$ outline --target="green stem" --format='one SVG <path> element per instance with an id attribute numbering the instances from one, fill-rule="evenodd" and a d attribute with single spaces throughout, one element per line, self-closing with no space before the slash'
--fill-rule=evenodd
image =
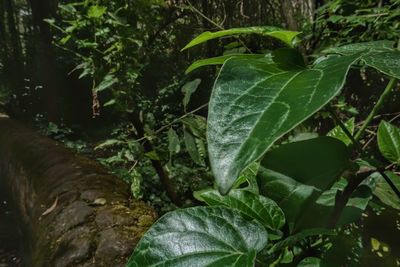
<path id="1" fill-rule="evenodd" d="M 371 122 L 383 105 L 384 102 L 387 97 L 396 84 L 397 83 L 397 79 L 395 78 L 391 78 L 386 87 L 384 91 L 380 96 L 377 102 L 370 113 L 359 131 L 355 134 L 354 138 L 355 140 L 359 140 Z"/>

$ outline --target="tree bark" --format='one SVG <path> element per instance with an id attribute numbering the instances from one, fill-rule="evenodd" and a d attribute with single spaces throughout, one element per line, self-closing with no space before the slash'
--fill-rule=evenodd
<path id="1" fill-rule="evenodd" d="M 14 200 L 19 210 L 24 237 L 30 253 L 29 259 L 25 259 L 25 266 L 40 267 L 55 266 L 59 267 L 80 266 L 125 266 L 127 259 L 141 236 L 155 220 L 156 216 L 154 210 L 142 202 L 138 201 L 129 201 L 130 192 L 128 184 L 107 172 L 96 163 L 88 159 L 77 155 L 66 149 L 61 145 L 47 138 L 42 137 L 30 130 L 7 118 L 0 118 L 0 181 L 2 185 L 6 185 Z"/>

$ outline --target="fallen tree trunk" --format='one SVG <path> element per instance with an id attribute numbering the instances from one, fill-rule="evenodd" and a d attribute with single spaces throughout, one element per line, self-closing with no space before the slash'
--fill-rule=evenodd
<path id="1" fill-rule="evenodd" d="M 42 137 L 36 133 L 7 118 L 0 118 L 0 182 L 5 185 L 12 196 L 19 211 L 24 233 L 24 238 L 29 250 L 30 258 L 25 264 L 29 266 L 39 267 L 50 266 L 64 267 L 73 266 L 124 266 L 134 247 L 142 235 L 154 221 L 156 217 L 154 210 L 142 202 L 136 201 L 129 201 L 130 190 L 127 184 L 115 176 L 111 175 L 95 162 L 86 158 L 75 154 L 58 143 L 47 138 Z"/>

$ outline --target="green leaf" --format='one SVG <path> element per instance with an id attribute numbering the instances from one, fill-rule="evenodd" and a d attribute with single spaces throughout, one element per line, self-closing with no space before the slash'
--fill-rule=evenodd
<path id="1" fill-rule="evenodd" d="M 358 53 L 362 53 L 361 60 L 367 65 L 387 75 L 400 79 L 400 51 L 393 49 L 394 42 L 390 41 L 374 41 L 372 42 L 356 43 L 339 47 L 331 48 L 324 51 L 326 53 L 334 53 L 344 55 L 352 55 Z"/>
<path id="2" fill-rule="evenodd" d="M 159 161 L 160 159 L 160 158 L 156 152 L 157 151 L 151 150 L 153 151 L 150 151 L 144 154 L 145 156 L 146 157 L 150 159 L 150 160 L 154 160 Z"/>
<path id="3" fill-rule="evenodd" d="M 342 129 L 339 125 L 337 126 L 327 133 L 327 136 L 333 137 L 339 140 L 340 140 L 347 145 L 349 145 L 353 142 L 351 140 Z M 344 123 L 344 124 L 347 129 L 352 135 L 354 134 L 355 124 L 355 118 L 353 117 Z"/>
<path id="4" fill-rule="evenodd" d="M 173 128 L 170 128 L 168 132 L 168 138 L 169 144 L 168 148 L 170 153 L 172 154 L 176 154 L 180 152 L 180 142 L 179 137 L 175 131 L 174 132 Z"/>
<path id="5" fill-rule="evenodd" d="M 102 17 L 105 13 L 107 9 L 108 8 L 104 6 L 92 5 L 88 10 L 87 14 L 89 18 L 98 18 Z"/>
<path id="6" fill-rule="evenodd" d="M 393 50 L 394 45 L 394 41 L 388 41 L 384 40 L 382 41 L 377 41 L 367 42 L 357 43 L 336 47 L 330 48 L 323 51 L 323 53 L 332 53 L 344 55 L 351 55 L 356 54 L 361 52 L 378 51 L 382 51 Z"/>
<path id="7" fill-rule="evenodd" d="M 264 227 L 256 221 L 251 222 L 244 219 L 238 211 L 233 210 L 223 207 L 196 207 L 186 209 L 173 211 L 165 215 L 156 222 L 144 236 L 138 244 L 126 267 L 158 266 L 171 267 L 204 266 L 215 267 L 223 266 L 253 267 L 255 263 L 256 254 L 264 248 L 267 243 L 267 233 Z"/>
<path id="8" fill-rule="evenodd" d="M 279 48 L 281 49 L 274 50 L 272 53 L 272 58 L 273 60 L 279 67 L 280 68 L 284 70 L 290 70 L 303 69 L 306 67 L 303 56 L 302 55 L 297 49 L 289 48 Z"/>
<path id="9" fill-rule="evenodd" d="M 116 83 L 118 82 L 118 80 L 114 75 L 110 74 L 109 74 L 105 76 L 100 84 L 96 87 L 96 91 L 99 92 L 104 90 L 110 87 Z"/>
<path id="10" fill-rule="evenodd" d="M 195 163 L 200 165 L 204 165 L 204 162 L 197 148 L 195 137 L 189 132 L 185 129 L 184 130 L 184 140 L 186 148 L 187 151 L 192 159 Z"/>
<path id="11" fill-rule="evenodd" d="M 235 189 L 230 191 L 228 195 L 223 196 L 216 190 L 211 190 L 200 193 L 200 197 L 210 206 L 221 205 L 238 210 L 248 218 L 257 220 L 265 226 L 266 228 L 276 230 L 280 229 L 285 224 L 285 220 L 283 212 L 274 201 L 263 196 L 244 190 Z"/>
<path id="12" fill-rule="evenodd" d="M 181 119 L 181 121 L 186 128 L 196 137 L 205 140 L 206 138 L 206 131 L 207 123 L 205 118 L 201 116 L 197 115 L 191 115 Z"/>
<path id="13" fill-rule="evenodd" d="M 185 84 L 181 89 L 184 94 L 183 104 L 185 109 L 189 103 L 191 96 L 197 89 L 201 82 L 201 79 L 196 79 L 192 81 Z"/>
<path id="14" fill-rule="evenodd" d="M 221 70 L 214 87 L 209 106 L 208 133 L 208 146 L 210 162 L 220 191 L 224 194 L 228 192 L 243 169 L 262 156 L 269 147 L 280 137 L 298 125 L 325 105 L 339 93 L 344 84 L 347 73 L 351 65 L 359 59 L 359 54 L 345 57 L 328 57 L 316 64 L 313 68 L 293 71 L 284 71 L 271 64 L 263 59 L 255 60 L 233 58 L 227 61 Z"/>
<path id="15" fill-rule="evenodd" d="M 259 191 L 256 178 L 257 173 L 260 165 L 259 162 L 254 162 L 248 166 L 240 175 L 238 179 L 236 181 L 232 188 L 235 189 L 239 188 L 240 186 L 246 182 L 250 185 L 244 189 L 253 192 L 257 194 L 259 193 Z"/>
<path id="16" fill-rule="evenodd" d="M 320 267 L 321 259 L 314 257 L 308 257 L 304 259 L 296 266 L 299 267 Z"/>
<path id="17" fill-rule="evenodd" d="M 260 188 L 260 192 L 265 196 L 277 202 L 284 212 L 290 229 L 294 231 L 300 226 L 306 224 L 310 227 L 309 222 L 302 219 L 305 213 L 316 200 L 320 197 L 323 192 L 331 187 L 349 165 L 350 153 L 349 149 L 339 140 L 329 137 L 320 137 L 298 142 L 285 144 L 267 153 L 263 159 L 257 176 Z M 311 225 L 313 227 L 318 227 L 321 225 Z"/>
<path id="18" fill-rule="evenodd" d="M 394 51 L 388 51 L 368 54 L 362 57 L 363 62 L 367 65 L 378 70 L 379 71 L 389 76 L 394 77 L 398 79 L 400 79 L 400 51 L 396 50 Z"/>
<path id="19" fill-rule="evenodd" d="M 185 72 L 185 74 L 187 74 L 197 69 L 205 66 L 216 65 L 220 65 L 224 64 L 227 60 L 233 57 L 246 58 L 256 58 L 254 59 L 265 57 L 270 57 L 270 55 L 266 55 L 248 54 L 227 54 L 229 55 L 224 55 L 222 56 L 204 59 L 198 60 L 193 63 L 189 66 Z"/>
<path id="20" fill-rule="evenodd" d="M 385 204 L 396 209 L 400 210 L 400 200 L 385 180 L 380 174 L 376 172 L 370 176 L 373 180 L 375 184 L 375 189 L 374 187 L 373 194 L 381 201 Z M 393 183 L 399 190 L 400 188 L 400 177 L 394 173 L 392 172 L 385 172 Z"/>
<path id="21" fill-rule="evenodd" d="M 182 49 L 182 51 L 192 47 L 210 40 L 222 37 L 239 35 L 242 34 L 257 34 L 272 37 L 282 41 L 287 45 L 292 46 L 295 37 L 300 34 L 300 32 L 288 31 L 276 27 L 262 26 L 264 27 L 258 27 L 236 28 L 229 29 L 216 32 L 205 32 L 201 34 L 194 39 Z"/>
<path id="22" fill-rule="evenodd" d="M 327 235 L 332 236 L 337 234 L 335 230 L 333 229 L 316 228 L 314 229 L 310 229 L 304 230 L 296 234 L 290 236 L 283 240 L 276 243 L 269 251 L 270 253 L 274 253 L 280 251 L 286 247 L 291 247 L 295 245 L 299 242 L 309 237 L 322 236 Z"/>
<path id="23" fill-rule="evenodd" d="M 379 126 L 377 135 L 378 137 L 378 145 L 379 149 L 383 156 L 391 162 L 400 165 L 400 128 L 397 127 L 385 121 L 381 121 Z"/>

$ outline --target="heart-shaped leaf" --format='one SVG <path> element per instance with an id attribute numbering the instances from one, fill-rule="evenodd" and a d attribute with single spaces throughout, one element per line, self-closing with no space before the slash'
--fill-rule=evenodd
<path id="1" fill-rule="evenodd" d="M 228 195 L 223 196 L 218 191 L 214 190 L 206 191 L 201 193 L 201 198 L 209 205 L 223 205 L 238 210 L 247 217 L 252 219 L 256 219 L 266 227 L 270 229 L 277 230 L 284 226 L 285 220 L 283 212 L 274 201 L 265 197 L 246 190 L 240 190 L 236 189 L 230 191 Z"/>
<path id="2" fill-rule="evenodd" d="M 290 31 L 284 30 L 276 27 L 266 26 L 239 28 L 235 28 L 214 32 L 210 32 L 208 31 L 201 34 L 194 39 L 181 50 L 185 50 L 192 47 L 210 40 L 223 37 L 239 35 L 244 34 L 257 34 L 271 37 L 280 40 L 289 46 L 293 46 L 293 41 L 296 36 L 300 34 L 300 32 Z"/>
<path id="3" fill-rule="evenodd" d="M 400 164 L 400 128 L 397 127 L 385 121 L 382 121 L 379 126 L 377 136 L 378 134 L 378 145 L 379 149 L 383 156 L 391 162 Z"/>
<path id="4" fill-rule="evenodd" d="M 196 207 L 186 209 L 173 211 L 165 215 L 156 222 L 140 241 L 126 266 L 131 267 L 154 266 L 174 267 L 201 266 L 217 267 L 222 266 L 252 267 L 254 265 L 256 254 L 264 248 L 267 243 L 267 233 L 264 227 L 259 223 L 255 221 L 249 221 L 243 218 L 240 212 L 224 207 Z"/>
<path id="5" fill-rule="evenodd" d="M 279 69 L 276 65 L 262 59 L 257 60 L 241 59 L 232 58 L 226 62 L 221 70 L 214 87 L 209 106 L 208 135 L 208 144 L 210 161 L 220 192 L 224 194 L 228 192 L 243 169 L 262 156 L 269 147 L 280 137 L 312 115 L 326 104 L 339 93 L 344 84 L 347 72 L 352 64 L 359 59 L 359 54 L 343 57 L 328 57 L 318 63 L 311 69 L 286 71 Z"/>

